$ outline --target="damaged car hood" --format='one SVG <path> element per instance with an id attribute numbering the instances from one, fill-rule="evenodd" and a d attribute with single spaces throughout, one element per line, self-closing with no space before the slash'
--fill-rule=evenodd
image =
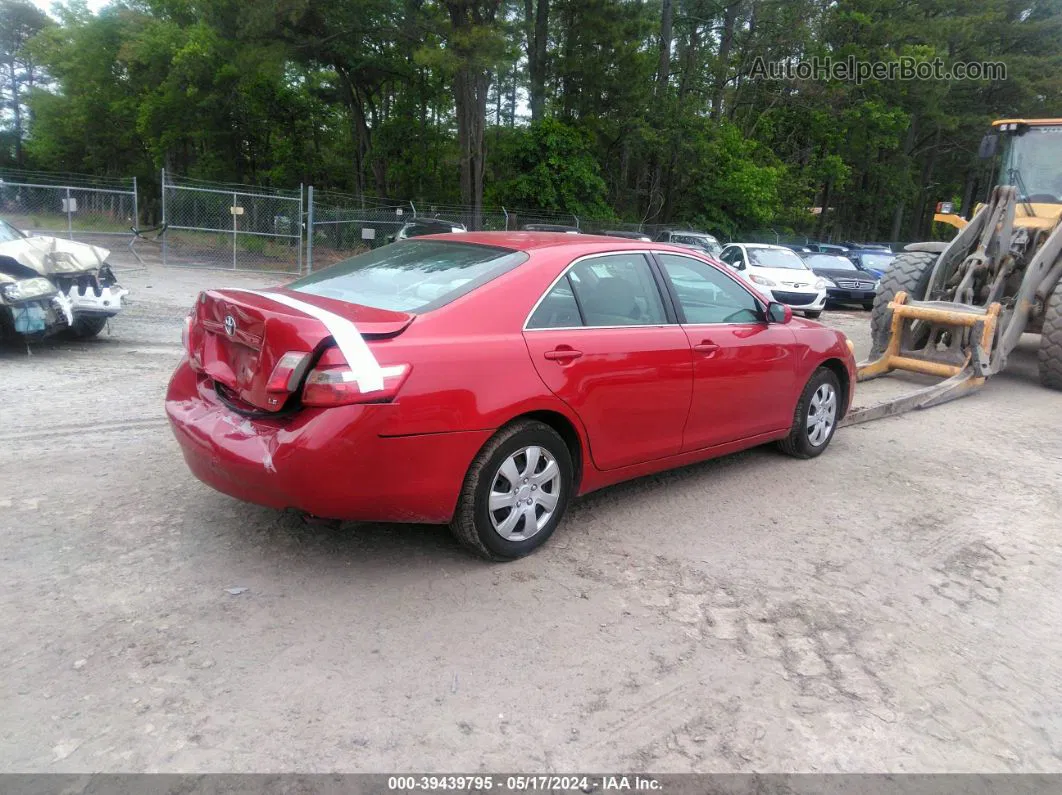
<path id="1" fill-rule="evenodd" d="M 20 264 L 46 276 L 98 271 L 104 264 L 110 253 L 107 249 L 91 245 L 53 237 L 29 237 L 0 243 L 0 257 L 10 257 Z"/>

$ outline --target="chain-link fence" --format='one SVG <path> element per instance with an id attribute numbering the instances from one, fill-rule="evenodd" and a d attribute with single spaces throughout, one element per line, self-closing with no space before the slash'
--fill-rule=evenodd
<path id="1" fill-rule="evenodd" d="M 402 227 L 416 218 L 411 203 L 364 197 L 359 197 L 332 191 L 315 191 L 312 186 L 307 189 L 307 236 L 306 271 L 318 270 L 361 252 L 384 245 L 392 240 Z"/>
<path id="2" fill-rule="evenodd" d="M 507 231 L 537 227 L 577 230 L 581 221 L 572 214 L 538 210 L 509 210 L 503 207 L 483 207 L 477 212 L 472 206 L 355 196 L 331 191 L 316 191 L 312 186 L 307 189 L 307 271 L 318 270 L 361 252 L 384 245 L 403 235 L 413 236 L 441 231 L 448 225 L 476 231 Z"/>
<path id="3" fill-rule="evenodd" d="M 550 210 L 460 205 L 357 196 L 331 191 L 315 191 L 313 187 L 286 190 L 205 182 L 161 172 L 161 225 L 140 232 L 158 232 L 137 238 L 138 202 L 135 179 L 121 180 L 0 169 L 0 217 L 31 233 L 58 235 L 113 248 L 116 236 L 126 236 L 135 255 L 135 240 L 160 244 L 163 265 L 288 273 L 311 272 L 401 237 L 444 231 L 447 224 L 469 230 L 508 231 L 535 229 L 647 237 L 656 241 L 667 230 L 699 231 L 681 223 L 658 224 L 591 218 Z M 797 238 L 772 229 L 760 230 L 733 239 L 768 242 L 789 242 Z M 730 242 L 730 236 L 715 235 L 723 243 Z"/>
<path id="4" fill-rule="evenodd" d="M 268 272 L 302 273 L 303 268 L 303 189 L 288 191 L 210 183 L 184 178 L 178 179 L 162 171 L 162 259 L 164 265 L 211 267 Z"/>
<path id="5" fill-rule="evenodd" d="M 113 248 L 117 237 L 132 242 L 133 228 L 137 226 L 138 208 L 136 179 L 112 179 L 5 169 L 0 171 L 0 217 L 15 227 L 28 233 L 61 237 Z"/>

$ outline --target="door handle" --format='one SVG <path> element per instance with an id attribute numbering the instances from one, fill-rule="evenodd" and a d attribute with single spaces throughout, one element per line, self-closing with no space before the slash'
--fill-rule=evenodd
<path id="1" fill-rule="evenodd" d="M 543 355 L 545 359 L 553 361 L 567 362 L 578 358 L 583 355 L 581 351 L 566 347 L 560 347 L 553 350 L 546 351 Z"/>
<path id="2" fill-rule="evenodd" d="M 702 340 L 701 342 L 692 346 L 695 351 L 702 353 L 711 353 L 717 351 L 720 347 L 709 340 Z"/>

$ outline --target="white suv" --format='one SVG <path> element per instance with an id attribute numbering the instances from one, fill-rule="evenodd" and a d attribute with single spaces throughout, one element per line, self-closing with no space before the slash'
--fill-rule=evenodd
<path id="1" fill-rule="evenodd" d="M 726 245 L 719 258 L 753 284 L 766 298 L 789 305 L 812 320 L 819 317 L 825 305 L 828 287 L 833 286 L 829 280 L 816 275 L 795 252 L 782 246 L 765 244 L 746 243 Z"/>

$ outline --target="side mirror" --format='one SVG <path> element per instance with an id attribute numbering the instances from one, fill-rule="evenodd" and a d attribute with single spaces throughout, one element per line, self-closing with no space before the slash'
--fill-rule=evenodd
<path id="1" fill-rule="evenodd" d="M 978 157 L 982 159 L 987 159 L 991 158 L 995 155 L 999 138 L 998 134 L 990 134 L 985 135 L 982 139 L 979 148 Z"/>
<path id="2" fill-rule="evenodd" d="M 792 310 L 788 305 L 777 302 L 769 302 L 766 313 L 768 323 L 776 323 L 787 324 L 793 319 Z"/>

